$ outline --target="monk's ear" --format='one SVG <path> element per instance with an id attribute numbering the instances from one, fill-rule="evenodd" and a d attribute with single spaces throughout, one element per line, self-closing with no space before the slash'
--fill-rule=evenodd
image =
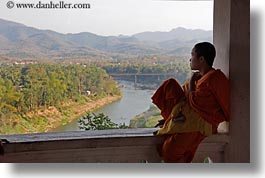
<path id="1" fill-rule="evenodd" d="M 199 59 L 200 63 L 203 63 L 205 60 L 204 56 L 200 56 Z"/>

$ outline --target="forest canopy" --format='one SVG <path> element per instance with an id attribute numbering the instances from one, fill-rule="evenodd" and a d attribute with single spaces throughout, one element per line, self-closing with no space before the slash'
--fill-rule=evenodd
<path id="1" fill-rule="evenodd" d="M 45 107 L 52 106 L 59 107 L 64 102 L 81 100 L 83 96 L 103 97 L 109 95 L 120 94 L 120 91 L 115 81 L 102 69 L 94 66 L 70 65 L 60 65 L 38 64 L 31 65 L 26 65 L 0 66 L 0 116 L 11 113 L 25 113 L 43 106 Z"/>

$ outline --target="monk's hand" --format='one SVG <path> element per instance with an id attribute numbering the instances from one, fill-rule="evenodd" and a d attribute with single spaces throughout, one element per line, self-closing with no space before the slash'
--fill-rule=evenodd
<path id="1" fill-rule="evenodd" d="M 191 81 L 194 82 L 198 81 L 202 76 L 200 73 L 201 72 L 194 72 L 191 77 Z"/>
<path id="2" fill-rule="evenodd" d="M 197 81 L 202 77 L 200 73 L 198 72 L 194 72 L 191 77 L 189 85 L 189 90 L 190 92 L 195 91 L 196 86 L 195 82 L 196 84 L 196 80 Z"/>

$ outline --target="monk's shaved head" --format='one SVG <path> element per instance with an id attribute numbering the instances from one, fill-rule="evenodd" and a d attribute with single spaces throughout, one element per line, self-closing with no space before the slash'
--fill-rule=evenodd
<path id="1" fill-rule="evenodd" d="M 197 43 L 194 47 L 195 51 L 197 55 L 197 57 L 199 57 L 203 56 L 205 59 L 207 64 L 211 67 L 212 67 L 214 60 L 214 59 L 216 55 L 216 51 L 214 45 L 208 42 L 200 42 L 202 43 Z"/>

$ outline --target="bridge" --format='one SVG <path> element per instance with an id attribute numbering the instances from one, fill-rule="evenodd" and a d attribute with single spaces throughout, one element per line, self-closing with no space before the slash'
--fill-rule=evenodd
<path id="1" fill-rule="evenodd" d="M 176 73 L 109 73 L 110 76 L 115 77 L 130 76 L 134 76 L 134 86 L 136 89 L 137 80 L 137 76 L 157 76 L 157 80 L 159 81 L 161 76 L 174 76 L 178 74 Z"/>

